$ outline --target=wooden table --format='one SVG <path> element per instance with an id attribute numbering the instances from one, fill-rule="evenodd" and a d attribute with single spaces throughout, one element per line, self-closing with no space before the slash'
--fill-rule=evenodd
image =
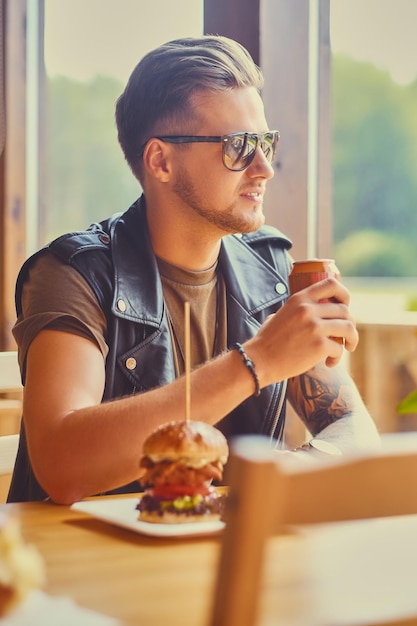
<path id="1" fill-rule="evenodd" d="M 69 596 L 80 605 L 119 619 L 123 625 L 136 626 L 164 626 L 203 626 L 205 617 L 208 613 L 215 564 L 220 543 L 219 537 L 168 539 L 147 537 L 97 520 L 85 514 L 72 511 L 69 507 L 45 503 L 2 504 L 0 510 L 14 509 L 20 517 L 23 536 L 27 542 L 36 545 L 46 563 L 47 583 L 45 590 L 48 594 Z"/>
<path id="2" fill-rule="evenodd" d="M 26 503 L 0 506 L 0 510 L 13 510 L 19 515 L 23 534 L 27 542 L 35 544 L 45 560 L 47 573 L 46 593 L 67 596 L 80 605 L 118 619 L 125 626 L 207 626 L 217 559 L 220 545 L 220 536 L 166 539 L 148 537 L 111 525 L 65 507 L 48 503 Z M 281 626 L 302 625 L 309 626 L 375 624 L 384 617 L 389 624 L 417 624 L 417 517 L 402 517 L 393 519 L 350 523 L 303 529 L 299 532 L 285 535 L 273 541 L 265 575 L 262 625 Z"/>

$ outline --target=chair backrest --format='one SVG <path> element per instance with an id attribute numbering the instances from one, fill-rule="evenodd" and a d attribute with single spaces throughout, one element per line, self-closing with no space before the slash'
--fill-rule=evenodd
<path id="1" fill-rule="evenodd" d="M 0 352 L 0 392 L 18 391 L 22 388 L 20 372 L 18 364 L 17 353 L 16 351 L 8 351 L 6 352 Z"/>
<path id="2" fill-rule="evenodd" d="M 19 431 L 22 412 L 22 385 L 16 350 L 15 351 L 0 352 L 0 502 L 4 502 L 6 499 L 15 462 L 19 441 Z"/>
<path id="3" fill-rule="evenodd" d="M 13 434 L 19 431 L 22 412 L 22 402 L 23 390 L 16 351 L 11 351 L 7 352 L 0 352 L 0 436 L 5 435 Z"/>
<path id="4" fill-rule="evenodd" d="M 235 441 L 227 467 L 226 479 L 230 489 L 226 514 L 226 526 L 223 536 L 210 626 L 254 626 L 257 622 L 261 575 L 267 540 L 270 536 L 284 532 L 289 525 L 308 524 L 411 514 L 417 513 L 417 434 L 408 433 L 384 438 L 381 450 L 352 456 L 326 457 L 316 463 L 304 463 L 293 454 L 277 455 L 263 438 L 243 437 Z"/>
<path id="5" fill-rule="evenodd" d="M 19 434 L 11 434 L 9 435 L 4 435 L 0 436 L 0 503 L 5 503 L 8 495 L 12 475 L 19 445 Z"/>
<path id="6" fill-rule="evenodd" d="M 11 474 L 13 470 L 16 457 L 19 440 L 19 434 L 13 434 L 9 435 L 0 436 L 0 476 L 3 476 Z"/>

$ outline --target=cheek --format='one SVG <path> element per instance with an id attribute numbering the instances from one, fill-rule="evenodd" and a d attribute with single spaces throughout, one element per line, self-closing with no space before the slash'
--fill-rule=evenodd
<path id="1" fill-rule="evenodd" d="M 228 204 L 238 197 L 239 182 L 236 175 L 231 172 L 228 172 L 223 166 L 220 170 L 217 168 L 207 169 L 200 173 L 198 180 L 198 184 L 203 193 L 206 193 L 209 198 L 216 199 L 219 204 Z"/>
<path id="2" fill-rule="evenodd" d="M 181 166 L 193 188 L 198 194 L 202 198 L 213 206 L 221 209 L 222 206 L 229 206 L 235 202 L 239 196 L 239 190 L 241 183 L 242 173 L 235 173 L 226 169 L 221 161 L 221 156 L 214 161 L 210 160 L 200 159 L 195 155 L 190 154 L 183 161 Z"/>

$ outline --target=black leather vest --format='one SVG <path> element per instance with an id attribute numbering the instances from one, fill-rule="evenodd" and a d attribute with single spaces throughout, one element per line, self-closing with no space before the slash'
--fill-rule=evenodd
<path id="1" fill-rule="evenodd" d="M 133 204 L 125 213 L 93 225 L 86 231 L 64 235 L 49 244 L 26 261 L 19 274 L 16 287 L 16 310 L 20 313 L 22 289 L 30 267 L 38 256 L 48 250 L 79 271 L 92 288 L 107 318 L 109 351 L 106 363 L 106 379 L 103 401 L 141 392 L 169 383 L 175 379 L 173 354 L 160 277 L 147 230 L 145 202 L 142 198 Z M 229 347 L 253 337 L 267 316 L 279 309 L 288 297 L 289 260 L 287 252 L 292 243 L 275 228 L 264 227 L 255 233 L 241 236 L 227 236 L 223 238 L 218 264 L 226 286 L 227 318 L 227 341 Z M 218 426 L 229 439 L 238 434 L 259 433 L 268 434 L 277 439 L 281 439 L 285 418 L 285 383 L 278 383 L 263 389 L 260 396 L 249 398 L 219 422 Z M 8 501 L 40 500 L 47 495 L 39 485 L 32 471 L 28 455 L 24 428 L 22 424 L 19 450 Z M 113 492 L 134 492 L 141 489 L 135 481 Z"/>

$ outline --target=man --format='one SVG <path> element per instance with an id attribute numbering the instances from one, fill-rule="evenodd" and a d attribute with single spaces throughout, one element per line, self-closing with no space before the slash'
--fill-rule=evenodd
<path id="1" fill-rule="evenodd" d="M 89 231 L 62 236 L 26 262 L 18 278 L 16 296 L 18 319 L 14 329 L 25 386 L 21 442 L 9 500 L 49 498 L 66 504 L 92 494 L 138 490 L 140 452 L 145 438 L 156 426 L 167 421 L 184 419 L 185 402 L 183 302 L 191 302 L 191 418 L 217 425 L 229 438 L 239 433 L 266 433 L 278 442 L 282 440 L 287 398 L 313 435 L 343 450 L 377 444 L 378 434 L 349 376 L 338 366 L 344 347 L 330 337 L 343 337 L 346 350 L 353 351 L 359 338 L 348 309 L 349 295 L 343 284 L 330 278 L 288 298 L 289 240 L 275 229 L 264 227 L 263 202 L 267 181 L 273 176 L 272 162 L 280 134 L 268 128 L 261 97 L 262 75 L 244 48 L 225 37 L 206 37 L 169 42 L 145 56 L 134 70 L 115 108 L 119 139 L 127 161 L 143 190 L 143 196 L 122 215 L 92 226 Z"/>

